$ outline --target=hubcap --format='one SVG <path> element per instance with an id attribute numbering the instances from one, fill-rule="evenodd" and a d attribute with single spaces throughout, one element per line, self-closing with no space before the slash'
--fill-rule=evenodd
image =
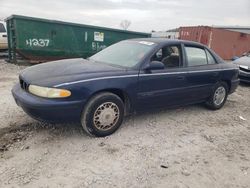
<path id="1" fill-rule="evenodd" d="M 118 106 L 114 103 L 110 102 L 106 102 L 106 103 L 101 104 L 96 110 L 94 114 L 93 121 L 96 128 L 103 131 L 103 130 L 105 131 L 111 129 L 117 122 L 119 118 L 119 110 Z"/>
<path id="2" fill-rule="evenodd" d="M 217 88 L 214 95 L 214 99 L 213 99 L 215 104 L 219 106 L 220 105 L 222 104 L 224 100 L 226 95 L 226 91 L 224 87 L 221 86 Z"/>

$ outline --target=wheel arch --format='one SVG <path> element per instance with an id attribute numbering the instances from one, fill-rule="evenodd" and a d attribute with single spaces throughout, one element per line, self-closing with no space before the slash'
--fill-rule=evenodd
<path id="1" fill-rule="evenodd" d="M 231 88 L 231 81 L 229 80 L 221 80 L 221 81 L 226 83 L 228 87 L 228 92 L 230 92 Z"/>
<path id="2" fill-rule="evenodd" d="M 121 89 L 117 88 L 109 88 L 105 89 L 99 90 L 95 92 L 90 96 L 89 100 L 94 96 L 100 94 L 98 93 L 108 92 L 112 93 L 116 95 L 121 98 L 121 99 L 124 103 L 124 105 L 125 111 L 124 109 L 125 115 L 126 115 L 130 114 L 132 111 L 132 107 L 131 100 L 128 94 L 128 93 Z"/>

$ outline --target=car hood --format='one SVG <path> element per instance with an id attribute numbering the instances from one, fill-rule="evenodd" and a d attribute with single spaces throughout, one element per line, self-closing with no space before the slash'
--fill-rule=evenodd
<path id="1" fill-rule="evenodd" d="M 80 80 L 98 77 L 104 76 L 112 74 L 114 75 L 118 75 L 125 72 L 126 69 L 118 67 L 111 66 L 106 64 L 98 63 L 90 61 L 80 58 L 76 59 L 69 59 L 50 62 L 32 66 L 26 69 L 20 74 L 20 78 L 27 82 L 27 83 L 36 85 L 49 87 L 66 82 L 70 82 Z"/>
<path id="2" fill-rule="evenodd" d="M 248 66 L 250 67 L 250 57 L 249 56 L 246 56 L 239 58 L 232 62 L 239 65 L 243 65 Z"/>

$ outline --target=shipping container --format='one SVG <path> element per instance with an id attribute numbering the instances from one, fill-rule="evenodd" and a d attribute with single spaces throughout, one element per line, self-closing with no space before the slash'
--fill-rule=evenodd
<path id="1" fill-rule="evenodd" d="M 250 34 L 233 31 L 205 26 L 198 26 L 196 27 L 180 27 L 179 31 L 180 35 L 180 39 L 185 40 L 189 40 L 198 42 L 208 46 L 210 48 L 214 50 L 217 54 L 223 58 L 223 59 L 228 60 L 232 59 L 232 57 L 236 56 L 240 56 L 245 52 L 246 52 L 250 51 Z"/>
<path id="2" fill-rule="evenodd" d="M 133 38 L 145 38 L 150 37 L 150 33 L 145 33 L 128 31 L 95 26 L 65 22 L 45 19 L 22 16 L 16 15 L 12 15 L 5 20 L 7 24 L 7 29 L 9 49 L 9 58 L 10 62 L 16 62 L 17 54 L 23 58 L 31 61 L 29 62 L 41 62 L 59 59 L 81 57 L 86 58 L 92 55 L 106 47 L 122 40 Z"/>

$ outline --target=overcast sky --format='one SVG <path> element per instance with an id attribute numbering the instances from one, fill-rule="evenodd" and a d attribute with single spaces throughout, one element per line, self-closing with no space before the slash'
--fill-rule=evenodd
<path id="1" fill-rule="evenodd" d="M 65 21 L 88 24 L 115 28 L 119 28 L 121 20 L 127 19 L 131 21 L 132 23 L 128 30 L 131 30 L 149 32 L 152 30 L 166 30 L 181 26 L 196 25 L 235 25 L 250 26 L 250 0 L 0 0 L 0 19 L 4 19 L 12 14 L 16 14 Z"/>

